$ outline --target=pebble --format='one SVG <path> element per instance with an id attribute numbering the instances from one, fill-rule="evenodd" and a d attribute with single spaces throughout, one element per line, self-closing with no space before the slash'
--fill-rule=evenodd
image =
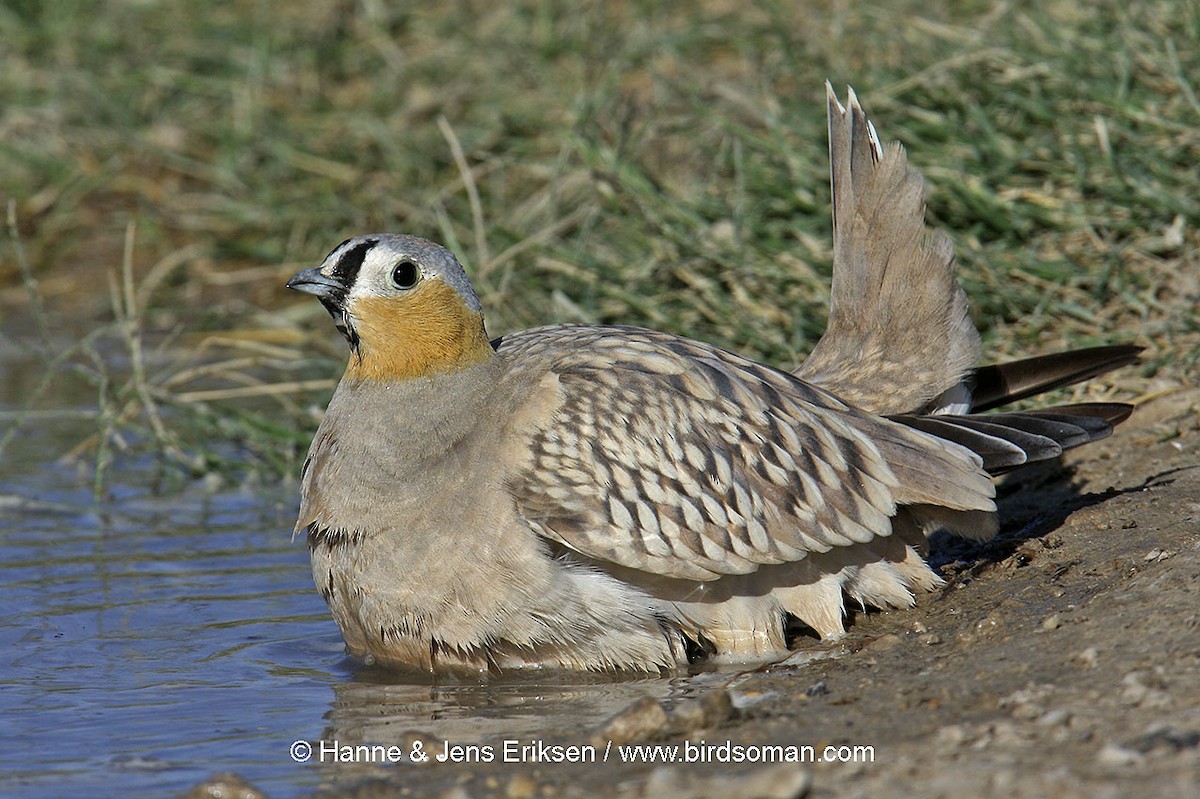
<path id="1" fill-rule="evenodd" d="M 960 644 L 971 644 L 978 640 L 991 637 L 1001 629 L 1003 614 L 996 609 L 987 615 L 977 620 L 971 628 L 959 632 L 956 637 L 956 642 Z"/>
<path id="2" fill-rule="evenodd" d="M 779 701 L 781 697 L 780 692 L 773 690 L 766 690 L 752 686 L 743 687 L 739 684 L 731 684 L 728 688 L 732 705 L 737 711 L 744 711 L 757 705 Z"/>
<path id="3" fill-rule="evenodd" d="M 675 707 L 668 712 L 668 722 L 672 732 L 678 734 L 689 735 L 702 730 L 718 728 L 737 715 L 729 690 L 713 690 L 697 698 L 680 701 Z"/>
<path id="4" fill-rule="evenodd" d="M 1170 709 L 1173 705 L 1173 701 L 1167 691 L 1163 690 L 1166 686 L 1160 675 L 1144 671 L 1134 671 L 1126 674 L 1121 681 L 1122 688 L 1119 699 L 1124 705 L 1152 709 Z"/>
<path id="5" fill-rule="evenodd" d="M 1136 751 L 1111 743 L 1104 746 L 1097 755 L 1097 759 L 1102 765 L 1124 767 L 1137 765 L 1144 761 L 1144 755 Z"/>
<path id="6" fill-rule="evenodd" d="M 994 772 L 989 779 L 989 793 L 996 795 L 1008 795 L 1013 793 L 1013 789 L 1017 781 L 1017 773 L 1012 769 L 1001 769 Z"/>
<path id="7" fill-rule="evenodd" d="M 830 692 L 825 681 L 821 681 L 808 686 L 805 690 L 805 695 L 809 698 L 819 696 L 828 695 Z"/>
<path id="8" fill-rule="evenodd" d="M 1092 668 L 1098 664 L 1099 653 L 1097 647 L 1088 647 L 1075 655 L 1074 659 L 1081 667 Z"/>
<path id="9" fill-rule="evenodd" d="M 1180 730 L 1168 724 L 1162 723 L 1153 724 L 1143 735 L 1130 742 L 1130 746 L 1138 752 L 1146 753 L 1157 750 L 1164 750 L 1170 752 L 1175 752 L 1200 747 L 1200 732 L 1184 730 Z"/>
<path id="10" fill-rule="evenodd" d="M 687 736 L 700 731 L 718 728 L 737 717 L 738 711 L 729 690 L 712 690 L 699 697 L 680 701 L 669 712 L 661 703 L 648 696 L 635 702 L 616 714 L 593 731 L 589 742 L 598 748 L 604 748 L 610 742 L 619 744 L 652 740 L 681 735 Z"/>
<path id="11" fill-rule="evenodd" d="M 1036 723 L 1041 726 L 1050 727 L 1054 727 L 1067 725 L 1071 721 L 1072 715 L 1070 711 L 1065 708 L 1057 708 L 1045 712 L 1037 719 Z"/>
<path id="12" fill-rule="evenodd" d="M 892 633 L 888 633 L 878 637 L 867 645 L 863 650 L 875 652 L 885 651 L 903 643 L 903 639 L 899 635 Z"/>
<path id="13" fill-rule="evenodd" d="M 989 725 L 991 734 L 992 742 L 1001 745 L 1010 745 L 1019 743 L 1024 741 L 1027 737 L 1026 733 L 1017 725 L 1011 722 L 999 720 Z"/>
<path id="14" fill-rule="evenodd" d="M 1041 624 L 1041 628 L 1044 630 L 1054 630 L 1059 628 L 1062 624 L 1059 614 L 1052 614 L 1044 619 Z"/>
<path id="15" fill-rule="evenodd" d="M 997 611 L 993 611 L 975 623 L 975 632 L 982 637 L 988 636 L 999 630 L 1001 626 L 1002 615 Z"/>
<path id="16" fill-rule="evenodd" d="M 663 706 L 652 697 L 648 696 L 632 704 L 616 714 L 594 731 L 590 742 L 599 748 L 604 748 L 608 742 L 619 743 L 641 742 L 661 737 L 668 727 L 669 717 Z"/>
<path id="17" fill-rule="evenodd" d="M 533 799 L 537 794 L 538 786 L 536 782 L 527 776 L 523 775 L 516 775 L 509 780 L 505 790 L 505 796 L 509 799 Z"/>
<path id="18" fill-rule="evenodd" d="M 934 737 L 935 749 L 947 748 L 945 749 L 960 747 L 965 743 L 968 737 L 968 732 L 965 726 L 961 724 L 952 724 L 940 727 L 935 733 Z"/>
<path id="19" fill-rule="evenodd" d="M 213 776 L 184 795 L 184 799 L 266 799 L 265 795 L 238 775 L 233 773 L 220 773 Z"/>
<path id="20" fill-rule="evenodd" d="M 1021 721 L 1030 721 L 1041 718 L 1047 712 L 1045 700 L 1051 692 L 1050 686 L 1042 685 L 1030 685 L 1025 688 L 1017 690 L 999 700 L 998 707 L 1002 709 L 1010 709 L 1010 715 L 1015 719 Z"/>
<path id="21" fill-rule="evenodd" d="M 773 665 L 770 670 L 804 666 L 817 661 L 828 659 L 837 659 L 848 656 L 852 652 L 847 645 L 843 644 L 825 649 L 800 649 L 785 659 Z"/>

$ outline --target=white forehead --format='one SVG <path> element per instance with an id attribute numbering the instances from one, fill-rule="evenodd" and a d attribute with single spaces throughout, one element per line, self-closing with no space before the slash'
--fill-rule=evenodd
<path id="1" fill-rule="evenodd" d="M 482 306 L 462 266 L 451 252 L 432 242 L 413 236 L 394 234 L 371 234 L 349 239 L 332 252 L 320 267 L 320 271 L 343 282 L 347 286 L 349 299 L 364 295 L 391 296 L 398 294 L 389 277 L 397 265 L 408 260 L 419 268 L 423 280 L 440 279 L 456 291 L 471 310 L 482 314 Z"/>

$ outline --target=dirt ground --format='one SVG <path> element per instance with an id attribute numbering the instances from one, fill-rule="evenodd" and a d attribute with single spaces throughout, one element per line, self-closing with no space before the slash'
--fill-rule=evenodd
<path id="1" fill-rule="evenodd" d="M 873 746 L 873 762 L 820 762 L 807 765 L 685 764 L 669 766 L 637 764 L 439 765 L 417 774 L 407 765 L 374 778 L 325 790 L 320 796 L 695 797 L 909 797 L 1045 797 L 1196 796 L 1200 789 L 1200 389 L 1180 389 L 1146 402 L 1112 438 L 1069 454 L 1062 463 L 1015 473 L 1001 485 L 1004 530 L 986 546 L 941 540 L 933 555 L 949 582 L 942 591 L 921 597 L 912 611 L 857 614 L 845 640 L 831 646 L 804 639 L 790 661 L 752 671 L 716 675 L 692 698 L 677 701 L 646 699 L 589 732 L 594 741 L 813 745 L 819 757 L 825 746 Z M 193 795 L 210 797 L 213 788 L 237 785 L 216 779 Z M 579 740 L 579 727 L 563 732 Z"/>

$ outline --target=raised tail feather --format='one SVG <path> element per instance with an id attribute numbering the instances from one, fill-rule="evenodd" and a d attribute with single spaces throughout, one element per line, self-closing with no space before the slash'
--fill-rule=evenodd
<path id="1" fill-rule="evenodd" d="M 947 235 L 925 227 L 922 175 L 908 166 L 903 148 L 896 141 L 883 145 L 851 89 L 844 107 L 827 84 L 829 138 L 834 238 L 831 307 L 826 331 L 804 363 L 793 372 L 804 381 L 818 385 L 859 408 L 878 414 L 917 412 L 948 392 L 962 395 L 961 382 L 977 362 L 980 339 L 968 315 L 966 298 L 954 276 L 954 247 Z"/>
<path id="2" fill-rule="evenodd" d="M 1025 464 L 1056 457 L 1066 449 L 1102 438 L 1130 413 L 1131 406 L 1115 404 L 1071 405 L 1043 410 L 984 415 L 979 413 L 1047 391 L 1080 382 L 1136 361 L 1141 347 L 1122 345 L 1091 348 L 975 368 L 980 339 L 969 318 L 965 295 L 954 276 L 954 247 L 947 236 L 924 225 L 923 177 L 909 166 L 898 142 L 884 146 L 851 89 L 844 107 L 827 84 L 834 250 L 830 316 L 826 331 L 810 355 L 793 373 L 860 408 L 967 447 L 982 456 L 988 473 L 999 474 Z"/>

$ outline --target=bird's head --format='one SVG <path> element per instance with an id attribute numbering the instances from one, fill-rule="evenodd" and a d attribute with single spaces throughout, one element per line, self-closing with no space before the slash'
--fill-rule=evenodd
<path id="1" fill-rule="evenodd" d="M 351 346 L 351 358 L 346 375 L 352 378 L 384 380 L 413 378 L 458 370 L 490 358 L 494 354 L 485 331 L 481 305 L 460 263 L 449 251 L 429 241 L 406 235 L 379 234 L 354 237 L 337 246 L 318 267 L 303 270 L 290 279 L 286 287 L 317 296 Z"/>

